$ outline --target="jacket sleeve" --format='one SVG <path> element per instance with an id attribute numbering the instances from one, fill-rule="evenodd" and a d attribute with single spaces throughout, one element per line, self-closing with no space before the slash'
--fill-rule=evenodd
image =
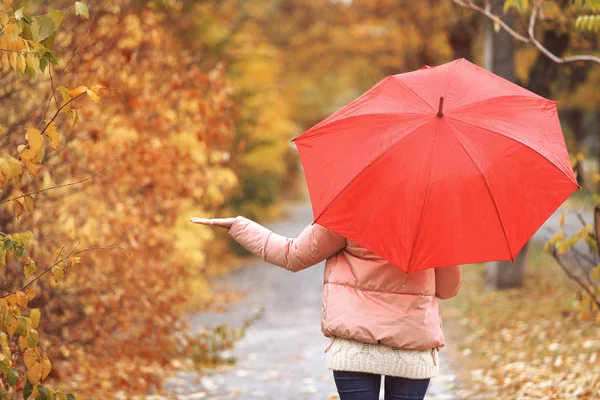
<path id="1" fill-rule="evenodd" d="M 346 246 L 346 238 L 317 224 L 310 225 L 295 239 L 286 238 L 275 233 L 253 221 L 243 217 L 237 217 L 229 231 L 229 235 L 236 241 L 256 256 L 267 262 L 284 268 L 293 272 L 297 272 L 317 264 L 338 252 Z"/>
<path id="2" fill-rule="evenodd" d="M 461 286 L 461 266 L 450 266 L 446 267 L 435 268 L 435 273 L 436 297 L 443 299 L 447 299 L 456 296 Z"/>

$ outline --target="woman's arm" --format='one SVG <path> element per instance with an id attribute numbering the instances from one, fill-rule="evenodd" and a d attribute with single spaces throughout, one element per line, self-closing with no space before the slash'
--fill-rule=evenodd
<path id="1" fill-rule="evenodd" d="M 203 219 L 192 219 L 192 222 L 229 228 L 229 235 L 256 256 L 270 263 L 284 268 L 293 272 L 297 272 L 317 264 L 338 252 L 345 247 L 346 241 L 344 237 L 317 224 L 310 225 L 295 239 L 286 238 L 275 233 L 253 221 L 243 217 L 233 219 L 207 220 Z"/>
<path id="2" fill-rule="evenodd" d="M 461 286 L 461 266 L 451 266 L 445 267 L 435 268 L 436 297 L 443 299 L 447 299 L 456 296 Z"/>

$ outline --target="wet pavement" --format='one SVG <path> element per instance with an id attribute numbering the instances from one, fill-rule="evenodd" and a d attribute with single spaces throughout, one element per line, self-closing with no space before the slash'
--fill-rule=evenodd
<path id="1" fill-rule="evenodd" d="M 226 284 L 233 288 L 248 292 L 248 296 L 225 313 L 204 313 L 191 317 L 192 329 L 205 325 L 215 326 L 225 322 L 237 327 L 264 307 L 263 314 L 248 330 L 244 338 L 238 342 L 231 353 L 238 360 L 234 365 L 218 370 L 205 371 L 202 375 L 192 372 L 180 372 L 166 383 L 166 388 L 176 398 L 181 400 L 202 399 L 244 399 L 307 400 L 338 399 L 331 372 L 325 368 L 325 349 L 329 341 L 320 333 L 320 322 L 323 268 L 322 264 L 295 274 L 257 260 L 245 268 L 238 269 L 226 279 Z M 455 376 L 448 351 L 440 352 L 440 374 L 432 380 L 426 399 L 431 400 L 451 400 L 458 399 L 454 389 Z M 267 226 L 276 232 L 291 237 L 297 236 L 312 220 L 312 214 L 309 204 L 289 208 L 289 218 Z"/>

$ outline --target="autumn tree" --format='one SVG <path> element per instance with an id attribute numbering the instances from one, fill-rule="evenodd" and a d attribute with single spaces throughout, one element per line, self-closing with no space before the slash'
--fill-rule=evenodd
<path id="1" fill-rule="evenodd" d="M 0 306 L 5 316 L 2 329 L 18 343 L 3 344 L 5 361 L 16 357 L 15 346 L 34 351 L 22 371 L 11 364 L 5 372 L 5 382 L 23 390 L 49 375 L 85 395 L 114 398 L 114 392 L 141 393 L 159 390 L 164 369 L 170 368 L 173 360 L 181 357 L 193 339 L 185 333 L 184 306 L 191 295 L 190 285 L 194 277 L 218 266 L 206 264 L 211 255 L 222 254 L 226 241 L 216 240 L 211 230 L 191 229 L 188 219 L 193 215 L 214 215 L 222 212 L 240 182 L 229 163 L 235 126 L 240 114 L 222 64 L 200 68 L 201 51 L 189 52 L 166 22 L 168 14 L 153 2 L 139 2 L 134 6 L 120 0 L 96 3 L 89 20 L 80 21 L 66 16 L 76 13 L 87 18 L 89 10 L 80 2 L 56 1 L 49 10 L 40 4 L 23 9 L 7 0 L 2 11 L 0 49 L 8 58 L 1 89 L 3 138 L 3 203 L 11 205 L 0 214 L 5 234 L 1 236 L 7 259 L 3 288 L 6 295 Z M 47 272 L 55 279 L 36 279 Z M 38 311 L 28 314 L 29 301 Z M 43 392 L 43 386 L 34 386 L 31 391 Z M 31 283 L 27 290 L 17 290 Z"/>

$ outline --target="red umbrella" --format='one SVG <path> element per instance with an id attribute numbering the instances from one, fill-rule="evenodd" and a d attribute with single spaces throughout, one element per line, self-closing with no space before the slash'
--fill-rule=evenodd
<path id="1" fill-rule="evenodd" d="M 306 177 L 314 214 L 314 221 L 362 245 L 407 272 L 442 266 L 498 260 L 512 260 L 530 238 L 548 218 L 578 187 L 569 159 L 559 121 L 555 103 L 499 77 L 463 59 L 434 67 L 425 67 L 413 72 L 389 76 L 378 83 L 357 99 L 294 139 L 299 151 Z"/>

